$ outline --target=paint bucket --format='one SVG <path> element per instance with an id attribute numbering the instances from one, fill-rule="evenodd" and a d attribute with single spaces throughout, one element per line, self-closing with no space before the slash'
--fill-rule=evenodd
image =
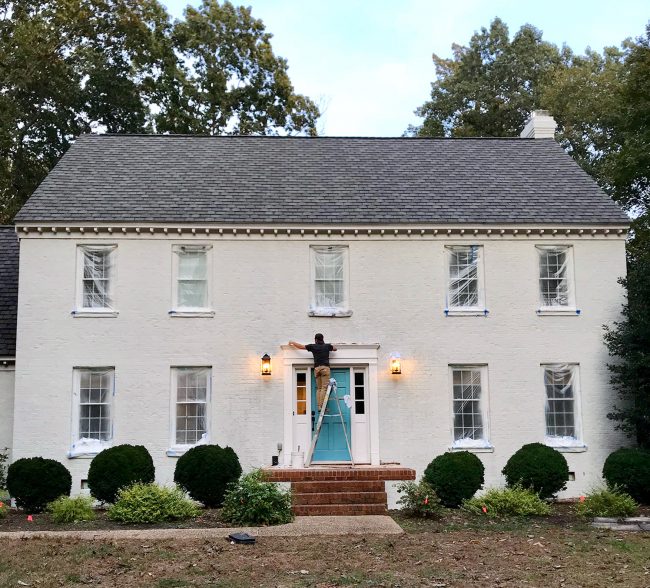
<path id="1" fill-rule="evenodd" d="M 291 464 L 292 468 L 297 469 L 304 469 L 304 452 L 299 451 L 297 452 L 291 452 Z"/>

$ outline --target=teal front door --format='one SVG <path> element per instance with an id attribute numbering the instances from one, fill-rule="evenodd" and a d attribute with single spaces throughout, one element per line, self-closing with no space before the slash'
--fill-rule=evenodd
<path id="1" fill-rule="evenodd" d="M 349 453 L 337 404 L 337 400 L 333 390 L 327 405 L 327 411 L 324 417 L 320 435 L 313 454 L 312 462 L 335 461 L 352 461 Z M 331 369 L 331 377 L 337 381 L 336 393 L 345 424 L 349 441 L 351 446 L 350 409 L 343 398 L 350 393 L 350 369 Z M 316 382 L 312 369 L 312 390 L 311 399 L 312 407 L 317 408 L 316 389 Z M 315 433 L 315 429 L 320 415 L 317 409 L 313 413 L 312 438 Z"/>

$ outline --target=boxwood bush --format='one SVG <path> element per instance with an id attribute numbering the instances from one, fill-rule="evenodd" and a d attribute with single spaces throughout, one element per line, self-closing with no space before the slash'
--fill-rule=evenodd
<path id="1" fill-rule="evenodd" d="M 518 485 L 511 488 L 492 488 L 482 495 L 463 502 L 463 509 L 476 514 L 484 514 L 488 516 L 543 516 L 551 514 L 551 507 L 533 491 Z"/>
<path id="2" fill-rule="evenodd" d="M 613 487 L 594 491 L 585 497 L 583 501 L 576 504 L 576 512 L 579 516 L 588 517 L 623 517 L 632 516 L 636 513 L 638 506 L 632 497 L 621 490 L 617 487 Z"/>
<path id="3" fill-rule="evenodd" d="M 123 488 L 119 491 L 115 502 L 108 510 L 108 519 L 126 523 L 153 523 L 188 519 L 196 517 L 201 513 L 201 509 L 187 497 L 183 491 L 177 487 L 172 488 L 162 487 L 152 483 L 136 483 L 129 487 Z"/>
<path id="4" fill-rule="evenodd" d="M 10 494 L 16 501 L 17 506 L 29 512 L 41 512 L 46 506 L 50 502 L 61 496 L 69 496 L 72 484 L 72 479 L 70 473 L 64 465 L 55 460 L 38 457 L 19 459 L 9 466 L 7 476 L 7 488 Z"/>
<path id="5" fill-rule="evenodd" d="M 482 486 L 484 482 L 484 466 L 477 456 L 467 451 L 445 453 L 438 456 L 426 467 L 423 478 L 434 490 L 443 505 L 452 508 L 457 508 L 463 501 L 472 497 Z"/>
<path id="6" fill-rule="evenodd" d="M 151 456 L 144 446 L 123 444 L 108 448 L 100 452 L 91 462 L 88 474 L 88 485 L 92 496 L 102 502 L 111 503 L 115 501 L 119 489 L 127 487 L 137 482 L 149 483 L 154 481 L 155 471 Z"/>
<path id="7" fill-rule="evenodd" d="M 603 469 L 603 476 L 610 487 L 617 487 L 628 494 L 636 501 L 645 504 L 650 504 L 650 451 L 636 448 L 624 448 L 611 453 L 605 461 Z"/>
<path id="8" fill-rule="evenodd" d="M 569 477 L 568 465 L 563 455 L 555 449 L 540 443 L 532 443 L 523 446 L 509 459 L 502 471 L 505 476 L 508 488 L 518 485 L 532 490 L 544 499 L 552 497 L 565 488 Z"/>
<path id="9" fill-rule="evenodd" d="M 242 472 L 239 460 L 234 450 L 229 447 L 223 448 L 217 445 L 200 445 L 189 450 L 179 458 L 175 468 L 174 481 L 194 499 L 210 508 L 222 506 L 227 486 L 238 479 Z"/>
<path id="10" fill-rule="evenodd" d="M 47 510 L 51 515 L 52 520 L 56 523 L 73 523 L 85 521 L 90 521 L 95 519 L 95 512 L 93 508 L 93 501 L 91 497 L 85 496 L 80 496 L 72 497 L 63 496 L 48 504 Z"/>

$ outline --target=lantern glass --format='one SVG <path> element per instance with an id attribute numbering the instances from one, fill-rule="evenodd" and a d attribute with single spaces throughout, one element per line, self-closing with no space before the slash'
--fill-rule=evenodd
<path id="1" fill-rule="evenodd" d="M 268 354 L 264 354 L 261 359 L 261 376 L 270 376 L 272 371 L 271 362 L 271 358 Z"/>
<path id="2" fill-rule="evenodd" d="M 401 359 L 399 355 L 400 354 L 394 354 L 390 359 L 390 368 L 391 374 L 401 374 Z"/>

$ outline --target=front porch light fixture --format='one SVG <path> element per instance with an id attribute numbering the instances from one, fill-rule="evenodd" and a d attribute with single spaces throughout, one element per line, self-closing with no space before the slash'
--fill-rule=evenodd
<path id="1" fill-rule="evenodd" d="M 399 353 L 393 353 L 390 358 L 390 370 L 391 374 L 402 374 L 401 367 L 401 359 Z"/>
<path id="2" fill-rule="evenodd" d="M 271 357 L 265 353 L 261 359 L 261 376 L 270 376 L 272 372 L 271 361 Z"/>

